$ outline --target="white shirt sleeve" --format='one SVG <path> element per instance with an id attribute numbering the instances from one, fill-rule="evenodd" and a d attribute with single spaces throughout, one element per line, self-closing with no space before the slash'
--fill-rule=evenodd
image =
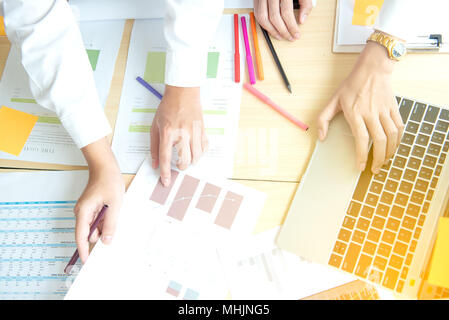
<path id="1" fill-rule="evenodd" d="M 183 87 L 193 87 L 200 86 L 202 82 L 206 77 L 208 47 L 214 36 L 222 15 L 224 5 L 222 0 L 167 0 L 166 5 L 165 28 L 165 35 L 168 45 L 166 59 L 166 67 L 165 82 L 169 85 Z"/>
<path id="2" fill-rule="evenodd" d="M 79 148 L 83 147 L 104 137 L 111 132 L 109 123 L 102 109 L 98 96 L 92 70 L 84 47 L 79 28 L 69 6 L 65 0 L 4 0 L 4 8 L 6 32 L 10 41 L 20 48 L 22 64 L 29 76 L 31 90 L 36 100 L 41 106 L 56 112 L 61 122 Z"/>

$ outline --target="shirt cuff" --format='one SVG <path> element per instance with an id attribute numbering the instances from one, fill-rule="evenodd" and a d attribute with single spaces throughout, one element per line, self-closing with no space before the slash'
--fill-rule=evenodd
<path id="1" fill-rule="evenodd" d="M 111 132 L 111 126 L 103 111 L 100 108 L 96 110 L 92 110 L 87 114 L 80 112 L 72 113 L 60 119 L 60 121 L 74 141 L 78 148 L 82 148 L 110 134 Z"/>
<path id="2" fill-rule="evenodd" d="M 203 51 L 191 50 L 181 50 L 183 51 L 167 52 L 166 59 L 165 83 L 168 85 L 180 87 L 200 87 L 206 78 L 207 64 L 207 50 Z"/>

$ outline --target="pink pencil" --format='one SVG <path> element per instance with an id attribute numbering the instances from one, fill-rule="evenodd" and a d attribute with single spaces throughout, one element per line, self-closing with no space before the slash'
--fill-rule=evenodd
<path id="1" fill-rule="evenodd" d="M 244 39 L 246 54 L 246 59 L 248 67 L 248 71 L 251 85 L 256 83 L 255 77 L 254 68 L 252 60 L 251 51 L 249 43 L 247 28 L 246 21 L 245 17 L 241 17 L 242 29 Z"/>
<path id="2" fill-rule="evenodd" d="M 262 101 L 271 107 L 282 115 L 305 131 L 308 130 L 309 127 L 282 108 L 275 103 L 269 98 L 256 89 L 251 85 L 247 83 L 242 84 L 246 90 L 247 90 Z"/>

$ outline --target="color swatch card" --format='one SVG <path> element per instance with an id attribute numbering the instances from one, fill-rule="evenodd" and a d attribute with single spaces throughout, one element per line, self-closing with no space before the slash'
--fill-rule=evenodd
<path id="1" fill-rule="evenodd" d="M 81 194 L 88 179 L 88 171 L 40 172 L 26 172 L 0 173 L 0 239 L 0 300 L 23 299 L 63 299 L 69 288 L 74 276 L 68 276 L 64 274 L 63 270 L 76 248 L 74 229 L 75 229 L 75 217 L 73 211 L 76 201 Z M 73 268 L 79 270 L 80 264 L 76 264 L 77 268 Z"/>
<path id="2" fill-rule="evenodd" d="M 0 103 L 17 110 L 37 116 L 37 121 L 20 156 L 0 152 L 0 158 L 38 162 L 71 165 L 86 165 L 82 154 L 60 122 L 55 113 L 38 105 L 32 95 L 29 85 L 29 78 L 20 61 L 21 54 L 19 49 L 13 45 L 11 49 L 5 66 L 0 84 Z M 80 23 L 80 28 L 86 50 L 93 72 L 101 103 L 105 105 L 111 83 L 117 57 L 120 46 L 125 21 L 121 20 L 115 21 L 96 21 Z"/>
<path id="3" fill-rule="evenodd" d="M 433 252 L 429 274 L 428 278 L 428 282 L 434 285 L 441 286 L 439 287 L 449 288 L 449 259 L 448 255 L 449 249 L 449 217 L 441 217 L 439 221 L 437 237 Z"/>
<path id="4" fill-rule="evenodd" d="M 355 0 L 353 10 L 352 25 L 369 26 L 373 26 L 376 20 L 384 1 L 385 0 Z"/>
<path id="5" fill-rule="evenodd" d="M 224 180 L 219 181 L 201 177 L 194 168 L 184 172 L 172 171 L 172 184 L 167 188 L 160 186 L 158 173 L 151 168 L 150 162 L 146 160 L 142 165 L 126 194 L 113 243 L 108 246 L 98 243 L 70 289 L 66 299 L 225 299 L 229 292 L 221 261 L 216 248 L 225 246 L 237 239 L 251 234 L 265 202 L 264 194 L 241 185 Z"/>
<path id="6" fill-rule="evenodd" d="M 163 19 L 152 19 L 150 20 L 136 20 L 133 27 L 128 54 L 128 58 L 123 87 L 113 140 L 112 147 L 120 166 L 122 173 L 136 173 L 140 165 L 150 151 L 150 131 L 152 122 L 161 101 L 135 80 L 139 75 L 159 92 L 164 94 L 167 44 L 164 38 L 164 24 Z M 225 177 L 232 177 L 235 147 L 238 129 L 242 84 L 234 82 L 234 58 L 233 15 L 223 15 L 214 39 L 209 46 L 209 52 L 204 55 L 206 70 L 204 70 L 205 82 L 201 89 L 201 101 L 205 128 L 209 141 L 209 150 L 204 156 L 203 167 L 215 168 L 221 167 Z M 241 70 L 244 70 L 244 55 L 241 55 Z M 243 39 L 239 48 L 243 52 Z M 151 30 L 150 36 L 147 30 Z"/>
<path id="7" fill-rule="evenodd" d="M 2 151 L 17 156 L 19 156 L 35 124 L 38 118 L 39 117 L 23 112 L 19 111 L 3 106 L 0 109 L 0 151 Z"/>

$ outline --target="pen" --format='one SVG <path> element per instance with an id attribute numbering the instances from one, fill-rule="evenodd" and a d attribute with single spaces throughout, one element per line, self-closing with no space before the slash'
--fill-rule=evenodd
<path id="1" fill-rule="evenodd" d="M 246 58 L 248 69 L 249 76 L 251 85 L 256 83 L 254 72 L 254 68 L 253 66 L 251 52 L 248 37 L 246 22 L 246 18 L 245 17 L 241 17 L 242 29 L 245 45 L 246 54 Z"/>
<path id="2" fill-rule="evenodd" d="M 268 32 L 263 28 L 261 28 L 262 32 L 263 33 L 269 47 L 274 59 L 277 66 L 286 85 L 290 93 L 292 93 L 291 85 L 290 84 L 283 68 L 276 52 L 269 36 Z"/>
<path id="3" fill-rule="evenodd" d="M 105 213 L 108 206 L 105 204 L 102 208 L 97 217 L 92 225 L 91 224 L 90 231 L 88 237 L 89 240 L 94 231 L 95 230 L 102 219 Z M 68 274 L 73 266 L 77 261 L 79 257 L 79 253 L 77 248 L 67 265 L 64 270 L 65 273 Z"/>
<path id="4" fill-rule="evenodd" d="M 235 50 L 234 58 L 235 76 L 235 82 L 238 83 L 240 82 L 240 63 L 239 44 L 239 35 L 238 18 L 238 14 L 234 14 L 234 30 Z"/>
<path id="5" fill-rule="evenodd" d="M 242 84 L 246 90 L 247 90 L 262 101 L 271 107 L 282 115 L 305 131 L 309 130 L 308 129 L 308 125 L 305 124 L 289 113 L 274 102 L 269 98 L 256 89 L 252 86 L 246 83 Z"/>
<path id="6" fill-rule="evenodd" d="M 151 92 L 158 98 L 161 100 L 162 100 L 162 95 L 148 83 L 142 78 L 139 76 L 135 79 L 140 83 L 147 89 Z"/>
<path id="7" fill-rule="evenodd" d="M 250 19 L 253 38 L 255 54 L 256 63 L 257 67 L 258 75 L 259 80 L 264 80 L 264 75 L 261 57 L 259 46 L 255 17 L 253 12 L 251 12 L 250 15 Z"/>

